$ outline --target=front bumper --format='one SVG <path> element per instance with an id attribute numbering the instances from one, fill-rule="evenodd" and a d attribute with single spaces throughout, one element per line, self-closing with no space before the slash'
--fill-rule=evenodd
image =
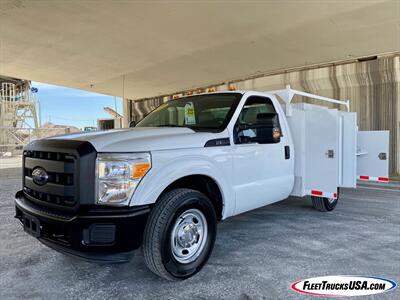
<path id="1" fill-rule="evenodd" d="M 147 206 L 124 208 L 90 207 L 85 209 L 81 209 L 74 213 L 68 213 L 56 211 L 40 206 L 26 199 L 22 192 L 18 192 L 15 197 L 16 211 L 15 217 L 20 220 L 26 231 L 38 239 L 44 244 L 62 253 L 90 261 L 101 262 L 124 262 L 128 261 L 132 255 L 132 251 L 140 247 L 147 218 L 151 208 Z"/>

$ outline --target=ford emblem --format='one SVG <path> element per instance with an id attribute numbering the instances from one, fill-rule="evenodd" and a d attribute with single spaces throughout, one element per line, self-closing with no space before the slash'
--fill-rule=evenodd
<path id="1" fill-rule="evenodd" d="M 41 186 L 46 184 L 48 180 L 49 177 L 47 173 L 43 168 L 39 167 L 38 167 L 33 170 L 32 175 L 33 182 Z"/>

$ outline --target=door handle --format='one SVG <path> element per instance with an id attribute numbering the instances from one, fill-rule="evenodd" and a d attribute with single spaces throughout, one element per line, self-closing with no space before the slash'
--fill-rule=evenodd
<path id="1" fill-rule="evenodd" d="M 288 145 L 284 147 L 285 159 L 290 159 L 290 148 Z"/>

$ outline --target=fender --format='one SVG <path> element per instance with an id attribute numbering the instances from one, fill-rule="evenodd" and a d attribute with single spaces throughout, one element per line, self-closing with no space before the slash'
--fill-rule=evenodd
<path id="1" fill-rule="evenodd" d="M 130 206 L 151 204 L 155 203 L 161 194 L 170 184 L 183 177 L 193 175 L 204 175 L 209 177 L 215 181 L 219 188 L 222 195 L 223 206 L 222 219 L 227 217 L 233 215 L 235 208 L 235 198 L 232 191 L 231 184 L 231 174 L 232 166 L 229 151 L 217 147 L 211 151 L 209 147 L 206 152 L 202 149 L 188 149 L 186 155 L 182 155 L 182 149 L 179 157 L 173 155 L 173 151 L 157 151 L 152 153 L 152 168 L 146 175 L 139 184 L 130 201 Z M 203 154 L 190 154 L 195 151 L 198 152 L 203 152 Z M 214 154 L 210 158 L 210 151 Z M 218 160 L 214 159 L 217 155 Z"/>

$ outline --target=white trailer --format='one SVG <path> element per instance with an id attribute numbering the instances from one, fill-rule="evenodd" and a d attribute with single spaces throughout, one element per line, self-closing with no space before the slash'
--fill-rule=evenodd
<path id="1" fill-rule="evenodd" d="M 355 113 L 349 112 L 349 102 L 332 99 L 295 90 L 288 88 L 271 92 L 237 91 L 202 94 L 174 100 L 163 104 L 147 116 L 133 128 L 54 137 L 33 142 L 24 149 L 23 167 L 24 171 L 23 188 L 16 196 L 16 217 L 21 220 L 25 230 L 48 246 L 68 255 L 91 260 L 105 262 L 126 261 L 135 249 L 142 247 L 146 264 L 155 274 L 170 280 L 181 280 L 192 276 L 202 268 L 211 254 L 216 236 L 217 222 L 241 213 L 285 199 L 289 196 L 311 196 L 313 206 L 320 211 L 331 211 L 337 206 L 340 187 L 355 188 L 357 178 L 388 181 L 388 132 L 358 132 Z M 295 96 L 307 97 L 345 107 L 347 111 L 306 103 L 291 103 Z"/>

